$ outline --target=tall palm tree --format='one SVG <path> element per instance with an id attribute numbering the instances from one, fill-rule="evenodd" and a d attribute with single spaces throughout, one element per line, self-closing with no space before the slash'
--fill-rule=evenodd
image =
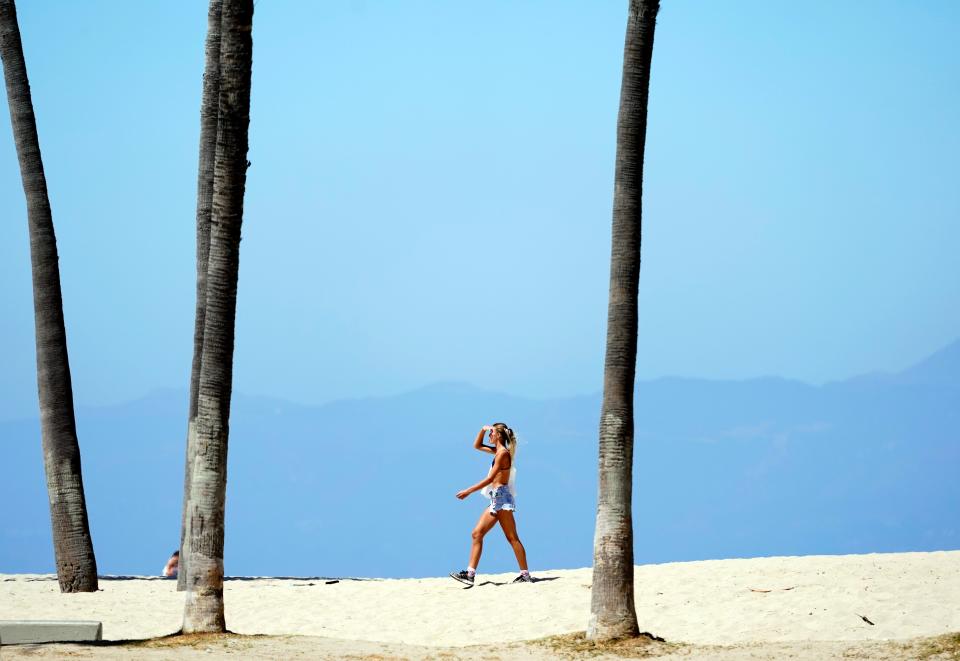
<path id="1" fill-rule="evenodd" d="M 189 507 L 190 482 L 195 445 L 196 424 L 199 384 L 205 316 L 207 269 L 210 239 L 210 225 L 212 210 L 214 167 L 216 146 L 220 71 L 219 65 L 222 0 L 211 0 L 208 11 L 208 28 L 205 46 L 205 68 L 203 76 L 196 218 L 197 244 L 197 276 L 194 345 L 189 396 L 188 429 L 186 448 L 184 492 L 180 546 L 180 559 L 178 579 L 178 590 L 185 590 L 186 564 L 189 554 L 184 547 L 189 541 L 186 527 Z"/>
<path id="2" fill-rule="evenodd" d="M 207 279 L 203 347 L 199 378 L 195 449 L 191 476 L 187 530 L 186 591 L 183 633 L 225 631 L 223 603 L 223 564 L 226 476 L 239 253 L 247 163 L 252 47 L 253 0 L 223 0 L 221 22 L 220 77 L 219 106 Z"/>
<path id="3" fill-rule="evenodd" d="M 618 120 L 607 338 L 604 374 L 604 387 L 599 436 L 599 492 L 594 547 L 594 560 L 590 617 L 587 634 L 592 639 L 611 639 L 638 635 L 639 631 L 634 604 L 633 573 L 632 474 L 634 432 L 633 406 L 638 322 L 638 291 L 640 264 L 642 184 L 649 83 L 656 17 L 660 0 L 630 0 L 625 42 L 623 72 Z"/>
<path id="4" fill-rule="evenodd" d="M 74 416 L 72 387 L 63 314 L 57 247 L 31 97 L 14 0 L 0 0 L 0 49 L 13 131 L 26 200 L 30 241 L 34 300 L 37 367 L 42 445 L 52 524 L 55 558 L 61 592 L 89 592 L 98 590 L 96 562 L 90 534 L 83 487 L 79 447 Z"/>

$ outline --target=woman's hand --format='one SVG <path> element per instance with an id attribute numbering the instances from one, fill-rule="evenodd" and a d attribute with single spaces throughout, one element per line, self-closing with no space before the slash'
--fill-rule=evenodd
<path id="1" fill-rule="evenodd" d="M 464 489 L 457 493 L 456 496 L 458 499 L 462 500 L 469 496 L 472 492 L 470 489 Z"/>
<path id="2" fill-rule="evenodd" d="M 482 431 L 487 432 L 491 431 L 494 427 L 491 425 L 485 425 L 482 427 Z"/>

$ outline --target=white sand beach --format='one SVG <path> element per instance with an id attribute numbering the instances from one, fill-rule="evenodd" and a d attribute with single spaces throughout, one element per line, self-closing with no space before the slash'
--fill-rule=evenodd
<path id="1" fill-rule="evenodd" d="M 641 628 L 671 642 L 692 645 L 663 653 L 691 658 L 776 658 L 787 651 L 798 658 L 825 658 L 848 653 L 852 645 L 868 658 L 898 658 L 889 646 L 871 647 L 870 642 L 899 641 L 960 632 L 960 551 L 741 559 L 645 565 L 636 567 L 636 607 Z M 313 578 L 231 578 L 225 585 L 227 627 L 236 634 L 262 634 L 281 639 L 248 639 L 254 647 L 236 648 L 236 638 L 206 651 L 239 658 L 275 655 L 332 658 L 348 655 L 420 658 L 434 653 L 472 659 L 487 653 L 504 658 L 549 658 L 554 652 L 522 642 L 585 630 L 589 609 L 591 569 L 537 571 L 535 584 L 510 584 L 513 574 L 478 575 L 478 584 L 469 590 L 449 578 L 391 579 Z M 173 580 L 147 577 L 103 577 L 99 593 L 60 595 L 55 577 L 47 575 L 0 575 L 0 619 L 81 619 L 102 621 L 105 640 L 138 640 L 170 635 L 179 629 L 184 601 Z M 124 647 L 4 646 L 3 658 L 54 656 L 70 647 L 72 657 L 90 652 L 96 659 Z M 196 646 L 164 647 L 162 656 L 157 649 L 138 648 L 145 658 L 176 658 L 196 652 Z"/>

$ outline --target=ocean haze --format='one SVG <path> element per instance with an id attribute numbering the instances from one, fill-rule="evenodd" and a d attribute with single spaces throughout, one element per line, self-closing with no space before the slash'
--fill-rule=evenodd
<path id="1" fill-rule="evenodd" d="M 734 381 L 667 378 L 637 383 L 634 482 L 635 554 L 638 563 L 734 557 L 960 549 L 960 486 L 954 476 L 960 457 L 956 403 L 960 394 L 960 341 L 899 374 L 866 376 L 819 386 L 776 378 Z M 518 433 L 518 525 L 534 570 L 591 565 L 600 395 L 536 401 L 458 383 L 439 383 L 397 396 L 346 400 L 310 408 L 276 399 L 236 395 L 232 407 L 227 505 L 226 572 L 233 575 L 437 576 L 465 564 L 471 528 L 484 507 L 479 495 L 458 502 L 453 494 L 485 476 L 490 457 L 470 449 L 480 425 L 506 419 Z M 164 390 L 122 405 L 77 411 L 89 512 L 100 572 L 107 574 L 156 574 L 178 542 L 183 476 L 186 392 Z M 5 506 L 0 531 L 0 572 L 51 572 L 53 561 L 37 419 L 0 422 L 5 474 L 0 490 Z M 506 571 L 515 566 L 511 552 L 496 529 L 487 539 L 481 570 Z"/>

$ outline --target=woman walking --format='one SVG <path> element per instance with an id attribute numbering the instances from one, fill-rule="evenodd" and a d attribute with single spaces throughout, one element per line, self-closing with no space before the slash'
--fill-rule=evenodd
<path id="1" fill-rule="evenodd" d="M 516 439 L 512 430 L 504 423 L 483 426 L 474 442 L 474 449 L 495 455 L 488 476 L 476 484 L 457 493 L 456 497 L 462 500 L 477 490 L 491 500 L 489 506 L 485 508 L 472 533 L 472 545 L 467 569 L 449 574 L 452 578 L 470 586 L 474 586 L 475 574 L 482 552 L 484 535 L 499 523 L 516 556 L 521 572 L 513 583 L 529 583 L 533 581 L 528 570 L 524 548 L 517 534 L 514 512 L 516 508 L 514 487 L 516 471 L 514 464 L 516 449 Z M 483 444 L 487 432 L 492 445 Z"/>

